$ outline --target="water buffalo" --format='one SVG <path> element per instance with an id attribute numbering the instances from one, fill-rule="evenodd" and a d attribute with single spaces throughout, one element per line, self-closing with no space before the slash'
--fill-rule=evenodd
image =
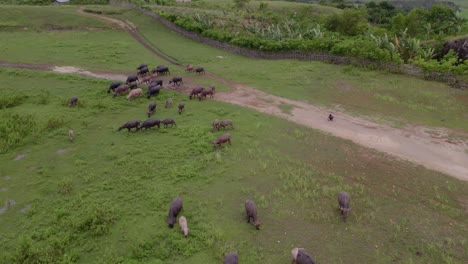
<path id="1" fill-rule="evenodd" d="M 168 67 L 164 65 L 159 65 L 151 71 L 153 72 L 151 73 L 166 74 L 170 74 L 170 72 Z"/>
<path id="2" fill-rule="evenodd" d="M 149 73 L 149 71 L 147 67 L 142 67 L 144 68 L 138 69 L 137 74 L 138 75 L 142 76 L 145 75 Z"/>
<path id="3" fill-rule="evenodd" d="M 124 124 L 123 125 L 119 127 L 118 131 L 119 131 L 125 128 L 129 131 L 133 128 L 136 128 L 136 131 L 140 130 L 139 129 L 140 121 L 138 120 L 131 120 L 133 121 L 129 121 Z"/>
<path id="4" fill-rule="evenodd" d="M 162 122 L 158 119 L 147 119 L 147 120 L 140 124 L 138 128 L 139 129 L 145 128 L 145 130 L 153 127 L 156 126 L 159 128 L 160 128 L 160 123 Z"/>
<path id="5" fill-rule="evenodd" d="M 148 114 L 147 112 L 148 118 L 155 113 L 156 109 L 156 102 L 152 101 L 152 103 L 151 101 L 148 107 Z"/>
<path id="6" fill-rule="evenodd" d="M 197 96 L 199 95 L 197 94 L 199 94 L 205 89 L 202 87 L 195 87 L 197 88 L 193 88 L 189 95 L 189 98 L 191 101 L 192 97 Z"/>
<path id="7" fill-rule="evenodd" d="M 138 69 L 136 70 L 139 70 L 146 67 L 147 69 L 148 65 L 146 64 L 140 64 L 140 66 L 136 68 Z"/>
<path id="8" fill-rule="evenodd" d="M 305 249 L 299 249 L 297 253 L 297 256 L 295 262 L 297 264 L 315 264 L 314 260 L 303 250 Z"/>
<path id="9" fill-rule="evenodd" d="M 127 77 L 126 84 L 129 84 L 135 82 L 139 82 L 138 76 L 135 75 L 131 75 Z"/>
<path id="10" fill-rule="evenodd" d="M 211 132 L 213 132 L 215 128 L 218 128 L 219 124 L 219 120 L 217 119 L 215 119 L 212 124 L 211 128 Z"/>
<path id="11" fill-rule="evenodd" d="M 231 139 L 230 134 L 226 133 L 227 134 L 224 134 L 218 137 L 217 140 L 216 140 L 212 142 L 213 146 L 217 146 L 216 145 L 221 147 L 223 143 L 228 142 L 230 145 L 231 143 Z"/>
<path id="12" fill-rule="evenodd" d="M 192 72 L 194 70 L 193 65 L 189 65 L 191 64 L 187 65 L 186 64 L 185 71 Z"/>
<path id="13" fill-rule="evenodd" d="M 165 104 L 165 108 L 169 108 L 171 106 L 173 101 L 172 98 L 168 98 L 167 100 L 166 98 Z"/>
<path id="14" fill-rule="evenodd" d="M 185 237 L 187 237 L 189 232 L 189 228 L 188 227 L 186 218 L 183 216 L 182 215 L 179 219 L 179 225 L 181 229 L 181 230 L 184 234 Z"/>
<path id="15" fill-rule="evenodd" d="M 113 91 L 121 85 L 121 82 L 112 82 L 108 89 L 107 88 L 107 93 L 110 93 L 111 89 Z"/>
<path id="16" fill-rule="evenodd" d="M 221 128 L 225 129 L 228 125 L 229 126 L 233 129 L 234 129 L 232 120 L 230 119 L 225 119 L 227 120 L 223 120 L 219 123 L 218 127 L 218 131 Z"/>
<path id="17" fill-rule="evenodd" d="M 129 87 L 127 84 L 122 84 L 122 85 L 115 89 L 114 94 L 113 92 L 113 97 L 114 97 L 118 95 L 126 93 L 128 91 Z"/>
<path id="18" fill-rule="evenodd" d="M 127 97 L 128 101 L 132 101 L 130 100 L 132 99 L 139 96 L 143 95 L 143 93 L 142 89 L 138 88 L 139 89 L 131 90 Z"/>
<path id="19" fill-rule="evenodd" d="M 173 83 L 175 85 L 180 86 L 178 85 L 183 84 L 183 82 L 182 77 L 178 76 L 175 76 L 177 77 L 173 77 L 170 81 L 169 79 L 169 84 Z"/>
<path id="20" fill-rule="evenodd" d="M 252 219 L 253 225 L 255 226 L 258 231 L 261 223 L 258 219 L 257 216 L 257 211 L 255 203 L 251 200 L 246 200 L 245 202 L 245 206 L 247 222 L 250 223 L 250 219 Z"/>
<path id="21" fill-rule="evenodd" d="M 166 118 L 168 119 L 164 119 L 161 123 L 163 123 L 164 127 L 167 127 L 170 123 L 171 127 L 174 125 L 176 125 L 175 120 L 170 118 Z"/>
<path id="22" fill-rule="evenodd" d="M 149 75 L 142 77 L 140 81 L 140 83 L 144 84 L 145 82 L 146 84 L 150 83 L 151 80 L 152 82 L 153 76 L 153 75 Z"/>
<path id="23" fill-rule="evenodd" d="M 156 86 L 152 86 L 154 87 L 149 87 L 148 91 L 147 92 L 147 98 L 150 99 L 150 97 L 154 95 L 157 96 L 159 93 L 161 88 Z"/>
<path id="24" fill-rule="evenodd" d="M 170 228 L 173 228 L 174 225 L 178 214 L 179 214 L 183 207 L 182 199 L 180 197 L 176 197 L 172 202 L 170 206 L 168 219 L 166 220 Z"/>
<path id="25" fill-rule="evenodd" d="M 339 208 L 341 212 L 343 219 L 344 222 L 346 222 L 347 214 L 351 209 L 349 206 L 350 206 L 350 197 L 349 193 L 343 191 L 338 194 L 338 198 Z"/>
<path id="26" fill-rule="evenodd" d="M 180 102 L 178 106 L 178 113 L 181 114 L 184 108 L 185 104 L 182 102 Z"/>
<path id="27" fill-rule="evenodd" d="M 198 96 L 200 101 L 204 98 L 206 98 L 207 95 L 210 95 L 212 99 L 214 96 L 214 89 L 215 89 L 213 85 L 211 86 L 210 87 L 210 88 L 206 90 L 206 89 L 201 92 L 200 92 Z"/>
<path id="28" fill-rule="evenodd" d="M 135 81 L 134 83 L 130 83 L 129 86 L 130 89 L 134 89 L 138 88 L 138 85 Z"/>
<path id="29" fill-rule="evenodd" d="M 226 256 L 224 260 L 223 264 L 238 264 L 238 257 L 237 252 L 232 252 L 227 255 Z"/>
<path id="30" fill-rule="evenodd" d="M 197 67 L 196 69 L 195 67 L 195 72 L 198 74 L 205 74 L 205 71 L 203 67 Z"/>
<path id="31" fill-rule="evenodd" d="M 155 84 L 157 86 L 162 86 L 163 84 L 163 80 L 159 79 L 154 79 L 152 80 L 151 80 L 150 84 Z"/>
<path id="32" fill-rule="evenodd" d="M 73 142 L 74 138 L 74 134 L 73 130 L 69 130 L 69 134 L 68 132 L 69 136 L 69 141 L 72 142 Z"/>
<path id="33" fill-rule="evenodd" d="M 70 98 L 68 105 L 70 107 L 76 106 L 78 99 L 78 97 L 76 96 L 74 96 Z"/>
<path id="34" fill-rule="evenodd" d="M 304 248 L 294 248 L 291 252 L 292 258 L 292 262 L 290 263 L 295 264 L 296 264 L 297 257 L 299 250 L 304 250 Z"/>

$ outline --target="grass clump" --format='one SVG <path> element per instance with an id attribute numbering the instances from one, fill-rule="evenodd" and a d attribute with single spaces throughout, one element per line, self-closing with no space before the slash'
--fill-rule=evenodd
<path id="1" fill-rule="evenodd" d="M 24 145 L 29 140 L 37 136 L 38 128 L 35 119 L 33 115 L 26 114 L 8 113 L 0 113 L 0 120 L 3 120 L 0 123 L 0 153 L 4 153 L 11 149 Z"/>
<path id="2" fill-rule="evenodd" d="M 10 108 L 18 106 L 24 102 L 27 98 L 28 97 L 20 93 L 8 93 L 3 95 L 0 98 L 0 109 Z"/>

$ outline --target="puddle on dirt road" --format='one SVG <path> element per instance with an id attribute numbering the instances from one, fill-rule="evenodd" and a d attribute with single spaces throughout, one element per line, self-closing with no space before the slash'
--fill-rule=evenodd
<path id="1" fill-rule="evenodd" d="M 10 207 L 11 206 L 15 205 L 16 203 L 16 201 L 12 199 L 10 199 L 5 202 L 3 207 L 1 208 L 0 209 L 0 214 L 2 214 L 6 212 Z"/>

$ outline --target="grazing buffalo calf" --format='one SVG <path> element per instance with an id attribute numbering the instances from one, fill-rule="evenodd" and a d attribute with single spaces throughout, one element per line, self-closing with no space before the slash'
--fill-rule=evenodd
<path id="1" fill-rule="evenodd" d="M 150 87 L 152 86 L 150 86 L 147 92 L 147 98 L 150 99 L 153 95 L 157 96 L 159 93 L 161 88 L 156 86 Z"/>
<path id="2" fill-rule="evenodd" d="M 73 130 L 69 130 L 69 134 L 68 132 L 69 137 L 69 141 L 72 142 L 73 142 L 74 138 L 74 134 Z"/>
<path id="3" fill-rule="evenodd" d="M 197 96 L 199 95 L 197 94 L 199 94 L 205 89 L 202 87 L 195 87 L 197 88 L 193 88 L 189 95 L 189 98 L 191 101 L 192 97 Z"/>
<path id="4" fill-rule="evenodd" d="M 215 119 L 212 124 L 211 128 L 211 132 L 213 132 L 215 128 L 218 128 L 219 124 L 219 120 L 217 119 Z"/>
<path id="5" fill-rule="evenodd" d="M 115 89 L 114 94 L 113 92 L 113 97 L 114 97 L 118 95 L 126 93 L 128 91 L 129 87 L 127 84 L 122 84 L 122 85 Z"/>
<path id="6" fill-rule="evenodd" d="M 229 126 L 233 129 L 234 129 L 232 120 L 230 119 L 225 119 L 227 120 L 223 120 L 219 123 L 218 127 L 218 131 L 221 128 L 225 129 L 228 125 Z"/>
<path id="7" fill-rule="evenodd" d="M 155 113 L 156 109 L 156 102 L 152 101 L 152 103 L 151 101 L 148 107 L 148 114 L 147 112 L 148 118 Z"/>
<path id="8" fill-rule="evenodd" d="M 158 119 L 149 119 L 143 122 L 143 123 L 139 125 L 138 129 L 143 129 L 141 128 L 149 129 L 155 126 L 158 126 L 156 127 L 160 128 L 160 123 L 162 122 Z"/>
<path id="9" fill-rule="evenodd" d="M 172 107 L 171 106 L 173 101 L 172 98 L 168 98 L 167 100 L 166 98 L 165 107 L 166 108 Z"/>
<path id="10" fill-rule="evenodd" d="M 179 214 L 183 207 L 182 200 L 180 197 L 176 197 L 172 202 L 170 206 L 168 219 L 166 220 L 170 228 L 173 228 L 174 225 L 178 214 Z"/>
<path id="11" fill-rule="evenodd" d="M 197 67 L 196 69 L 195 67 L 195 72 L 198 74 L 205 74 L 205 71 L 203 67 Z"/>
<path id="12" fill-rule="evenodd" d="M 223 264 L 238 264 L 238 257 L 237 252 L 232 252 L 227 255 L 226 256 L 224 260 Z"/>
<path id="13" fill-rule="evenodd" d="M 187 225 L 187 221 L 185 217 L 183 216 L 182 215 L 179 219 L 179 225 L 181 229 L 181 230 L 184 234 L 185 237 L 187 237 L 189 232 L 189 229 Z"/>
<path id="14" fill-rule="evenodd" d="M 213 141 L 212 143 L 214 147 L 217 145 L 220 147 L 221 147 L 223 143 L 228 142 L 230 145 L 231 143 L 231 141 L 230 134 L 226 133 L 227 134 L 224 134 L 218 137 L 217 140 Z"/>
<path id="15" fill-rule="evenodd" d="M 110 93 L 111 89 L 113 91 L 121 85 L 121 82 L 112 82 L 108 89 L 107 88 L 107 93 Z"/>
<path id="16" fill-rule="evenodd" d="M 138 76 L 134 75 L 131 75 L 127 77 L 126 84 L 131 84 L 129 83 L 137 82 L 139 81 Z"/>
<path id="17" fill-rule="evenodd" d="M 136 128 L 136 131 L 140 130 L 139 129 L 140 121 L 138 120 L 131 120 L 133 121 L 129 121 L 121 126 L 122 127 L 119 127 L 118 131 L 119 131 L 125 128 L 129 131 L 133 128 Z"/>
<path id="18" fill-rule="evenodd" d="M 314 260 L 303 250 L 305 249 L 298 249 L 296 260 L 295 264 L 315 264 Z"/>
<path id="19" fill-rule="evenodd" d="M 185 105 L 184 104 L 183 102 L 180 102 L 178 106 L 178 113 L 181 114 L 183 110 Z"/>
<path id="20" fill-rule="evenodd" d="M 157 86 L 162 86 L 163 84 L 163 80 L 159 79 L 154 79 L 150 82 L 150 86 L 151 84 L 155 84 Z"/>
<path id="21" fill-rule="evenodd" d="M 77 96 L 73 96 L 69 101 L 68 106 L 71 107 L 76 106 L 78 99 L 78 97 Z"/>
<path id="22" fill-rule="evenodd" d="M 141 88 L 137 88 L 139 89 L 131 90 L 127 97 L 128 101 L 131 101 L 133 98 L 143 95 L 143 92 Z"/>
<path id="23" fill-rule="evenodd" d="M 192 72 L 194 70 L 193 65 L 189 65 L 191 64 L 187 65 L 186 64 L 185 71 Z"/>
<path id="24" fill-rule="evenodd" d="M 344 222 L 346 222 L 347 214 L 351 209 L 349 206 L 350 206 L 350 197 L 349 193 L 345 192 L 341 192 L 338 194 L 338 198 L 339 208 L 341 212 L 343 219 Z"/>
<path id="25" fill-rule="evenodd" d="M 174 83 L 172 84 L 177 85 L 179 86 L 180 84 L 184 84 L 183 83 L 182 77 L 178 76 L 173 77 L 170 81 L 169 79 L 169 84 Z"/>
<path id="26" fill-rule="evenodd" d="M 261 223 L 258 219 L 257 216 L 257 211 L 255 203 L 251 200 L 246 200 L 245 204 L 245 208 L 246 212 L 247 222 L 250 223 L 250 219 L 252 219 L 253 224 L 256 228 L 258 231 Z"/>
<path id="27" fill-rule="evenodd" d="M 164 119 L 162 122 L 164 126 L 165 127 L 167 127 L 170 123 L 171 127 L 172 127 L 172 126 L 177 124 L 175 123 L 174 119 L 170 118 L 166 118 L 168 119 Z"/>

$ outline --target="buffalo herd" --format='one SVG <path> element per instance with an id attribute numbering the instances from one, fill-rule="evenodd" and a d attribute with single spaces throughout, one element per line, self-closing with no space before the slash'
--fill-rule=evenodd
<path id="1" fill-rule="evenodd" d="M 146 95 L 149 100 L 153 96 L 158 96 L 163 86 L 163 80 L 158 78 L 161 75 L 166 75 L 170 74 L 169 68 L 164 65 L 159 65 L 150 71 L 147 64 L 141 64 L 137 69 L 136 75 L 129 75 L 124 83 L 116 81 L 111 83 L 107 89 L 107 93 L 113 92 L 113 97 L 123 94 L 127 94 L 128 101 L 143 95 L 143 90 L 138 87 L 138 83 L 147 85 L 147 90 Z M 132 120 L 125 123 L 118 128 L 118 132 L 123 129 L 139 131 L 143 129 L 147 130 L 156 126 L 160 128 L 161 124 L 165 127 L 177 125 L 174 119 L 168 118 L 161 120 L 154 118 L 149 118 L 156 113 L 157 105 L 155 101 L 151 101 L 148 106 L 148 119 L 142 122 L 139 120 Z M 247 223 L 251 223 L 259 231 L 261 222 L 258 217 L 256 203 L 249 199 L 245 201 L 245 214 Z M 178 216 L 183 208 L 183 203 L 181 197 L 177 197 L 170 203 L 168 217 L 166 221 L 170 228 L 173 228 Z M 291 252 L 293 264 L 315 264 L 314 260 L 307 254 L 303 248 L 294 248 Z M 350 209 L 350 195 L 346 192 L 340 192 L 338 195 L 338 205 L 344 222 L 346 222 L 347 216 Z M 196 87 L 191 90 L 189 94 L 189 100 L 197 96 L 200 101 L 209 96 L 213 98 L 215 91 L 215 86 L 211 85 L 208 89 L 201 87 Z M 233 121 L 230 119 L 220 120 L 216 119 L 212 122 L 211 131 L 229 128 L 234 129 Z M 220 147 L 225 143 L 231 144 L 231 135 L 225 132 L 212 142 L 213 147 Z M 187 218 L 183 216 L 179 216 L 178 223 L 183 234 L 186 238 L 189 233 Z M 238 252 L 231 252 L 225 256 L 223 264 L 238 264 Z M 205 69 L 202 67 L 195 67 L 188 65 L 184 68 L 188 72 L 194 72 L 198 74 L 205 74 Z M 168 84 L 177 85 L 183 84 L 182 77 L 176 76 L 168 80 Z M 78 96 L 73 96 L 69 101 L 68 106 L 72 107 L 77 105 L 78 100 Z M 181 114 L 186 106 L 181 101 L 178 105 L 178 113 Z M 173 102 L 171 98 L 165 100 L 165 108 L 171 107 Z M 73 131 L 69 129 L 69 140 L 73 142 L 74 136 Z M 329 120 L 333 121 L 333 117 L 330 113 Z"/>

